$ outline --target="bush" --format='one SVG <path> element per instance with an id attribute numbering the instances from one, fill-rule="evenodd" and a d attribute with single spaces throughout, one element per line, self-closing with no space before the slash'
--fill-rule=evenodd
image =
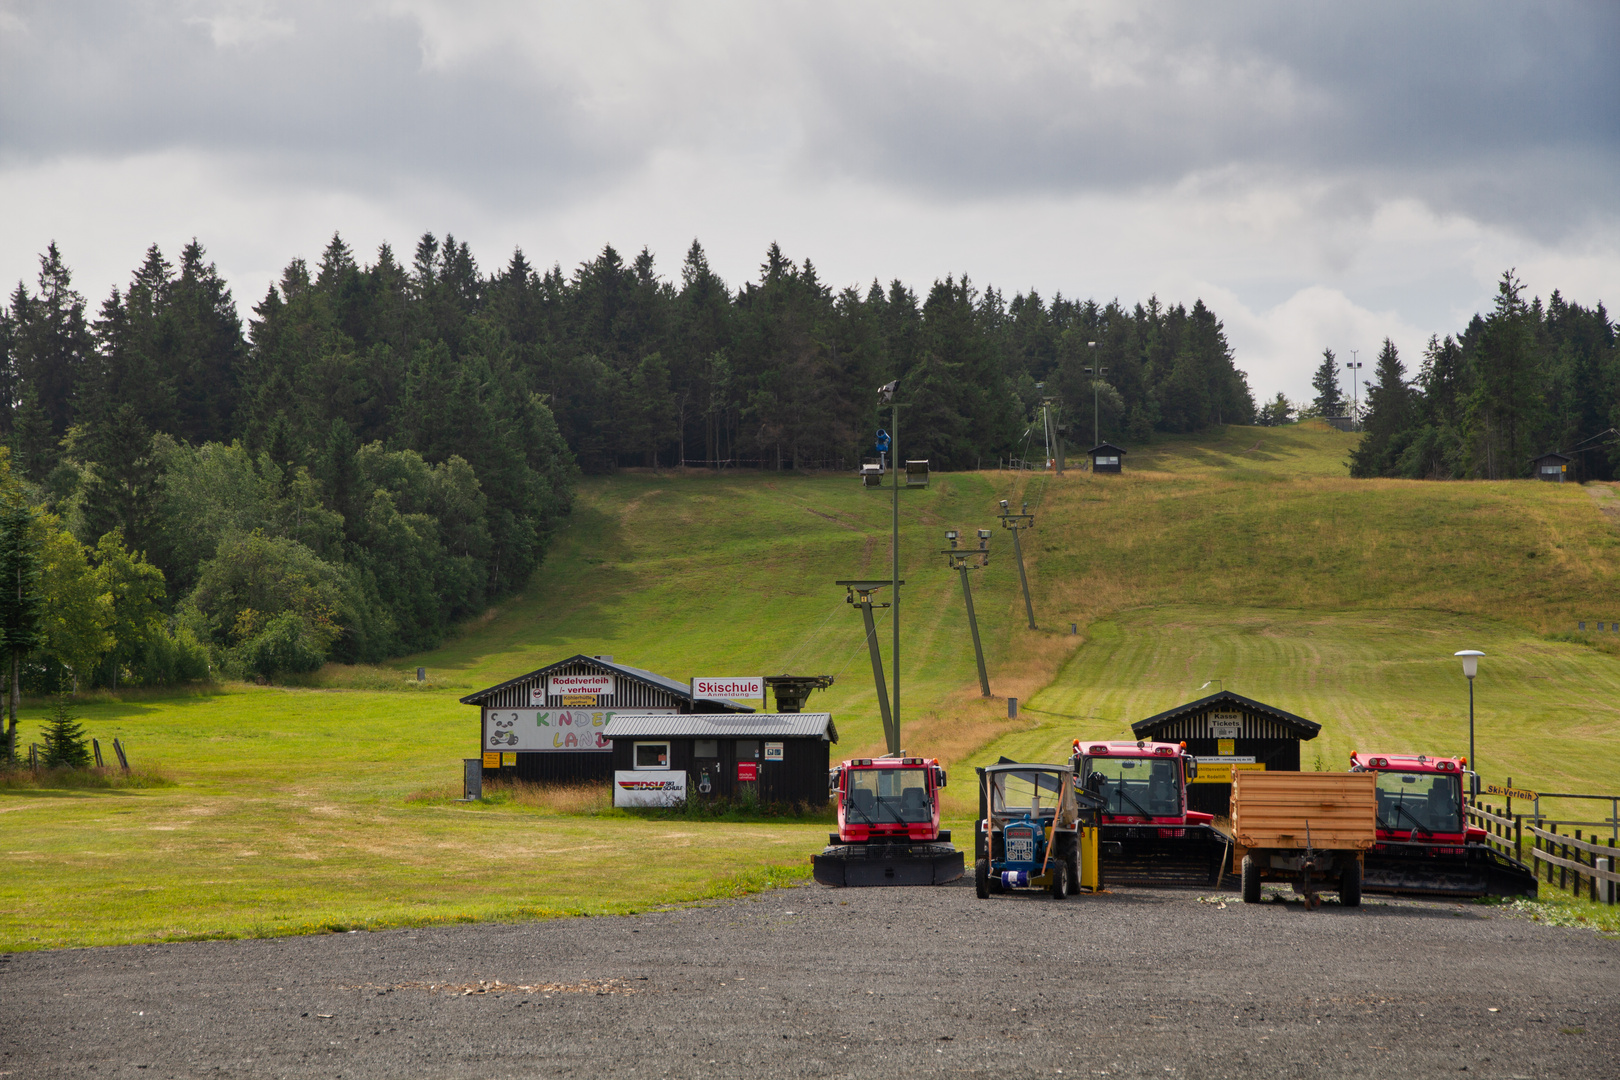
<path id="1" fill-rule="evenodd" d="M 235 650 L 235 661 L 242 674 L 260 677 L 270 681 L 285 673 L 307 673 L 318 669 L 325 661 L 325 644 L 318 633 L 312 630 L 296 613 L 289 611 L 272 617 L 262 630 Z"/>
<path id="2" fill-rule="evenodd" d="M 139 684 L 147 686 L 164 686 L 206 681 L 210 674 L 209 652 L 189 627 L 181 626 L 172 634 L 162 632 L 152 635 L 142 656 L 132 667 L 132 675 Z"/>

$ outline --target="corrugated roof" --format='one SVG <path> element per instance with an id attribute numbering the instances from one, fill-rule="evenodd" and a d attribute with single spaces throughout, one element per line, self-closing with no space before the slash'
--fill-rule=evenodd
<path id="1" fill-rule="evenodd" d="M 603 660 L 593 656 L 578 654 L 480 691 L 459 699 L 462 704 L 482 705 L 492 696 L 510 687 L 535 681 L 555 670 L 576 663 L 582 663 L 634 679 L 666 691 L 689 702 L 692 700 L 690 683 L 678 681 L 647 670 Z M 704 699 L 706 706 L 726 711 L 753 713 L 752 708 L 727 701 Z"/>
<path id="2" fill-rule="evenodd" d="M 1320 732 L 1320 725 L 1291 713 L 1232 692 L 1223 691 L 1132 723 L 1132 731 L 1139 738 L 1146 738 L 1164 724 L 1200 712 L 1217 704 L 1226 703 L 1236 705 L 1262 716 L 1270 717 L 1298 731 L 1304 740 L 1313 739 Z"/>
<path id="3" fill-rule="evenodd" d="M 712 738 L 826 737 L 833 743 L 839 739 L 830 713 L 801 712 L 797 713 L 757 713 L 746 715 L 702 714 L 615 714 L 602 732 L 606 738 L 634 737 L 681 738 L 687 737 Z"/>

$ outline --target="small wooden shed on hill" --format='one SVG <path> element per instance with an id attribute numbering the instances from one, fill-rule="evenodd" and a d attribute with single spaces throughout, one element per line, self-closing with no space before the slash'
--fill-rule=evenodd
<path id="1" fill-rule="evenodd" d="M 1092 472 L 1097 473 L 1122 473 L 1122 458 L 1127 453 L 1126 449 L 1104 442 L 1088 450 L 1092 463 Z"/>
<path id="2" fill-rule="evenodd" d="M 704 713 L 752 713 L 753 709 L 727 701 L 700 699 L 694 704 L 690 684 L 612 661 L 611 657 L 576 655 L 459 699 L 463 703 L 481 708 L 480 741 L 485 779 L 497 778 L 565 782 L 609 779 L 613 772 L 613 748 L 604 731 L 616 716 Z"/>
<path id="3" fill-rule="evenodd" d="M 1135 722 L 1131 728 L 1137 739 L 1170 742 L 1186 742 L 1188 751 L 1199 759 L 1198 775 L 1189 788 L 1189 809 L 1225 816 L 1229 811 L 1233 770 L 1300 771 L 1301 742 L 1316 738 L 1321 726 L 1298 715 L 1225 690 Z"/>
<path id="4" fill-rule="evenodd" d="M 763 803 L 822 805 L 827 803 L 831 745 L 839 738 L 830 713 L 800 712 L 788 713 L 651 715 L 616 715 L 604 733 L 613 746 L 614 805 L 655 805 L 691 798 L 736 798 L 750 793 Z"/>
<path id="5" fill-rule="evenodd" d="M 1537 479 L 1548 482 L 1563 483 L 1568 475 L 1568 465 L 1574 458 L 1557 452 L 1550 452 L 1532 459 L 1534 474 Z"/>

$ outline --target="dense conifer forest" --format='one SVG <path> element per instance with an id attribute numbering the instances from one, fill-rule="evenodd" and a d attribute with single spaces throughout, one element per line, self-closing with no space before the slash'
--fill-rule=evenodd
<path id="1" fill-rule="evenodd" d="M 1556 290 L 1545 303 L 1538 297 L 1526 301 L 1522 284 L 1510 271 L 1501 277 L 1493 310 L 1473 317 L 1461 333 L 1430 340 L 1413 379 L 1394 344 L 1385 339 L 1365 396 L 1364 438 L 1350 459 L 1351 475 L 1428 479 L 1525 477 L 1531 473 L 1531 458 L 1553 451 L 1569 455 L 1568 480 L 1614 480 L 1620 461 L 1620 355 L 1615 328 L 1601 302 L 1591 309 L 1565 300 Z"/>
<path id="2" fill-rule="evenodd" d="M 645 248 L 627 262 L 612 246 L 572 271 L 535 269 L 519 250 L 498 270 L 482 272 L 467 244 L 427 234 L 403 264 L 386 244 L 364 262 L 335 234 L 314 266 L 295 258 L 246 316 L 197 241 L 170 260 L 154 245 L 128 283 L 91 309 L 54 244 L 0 309 L 0 433 L 9 449 L 0 537 L 0 572 L 37 585 L 35 607 L 0 612 L 18 680 L 37 689 L 187 681 L 216 670 L 269 679 L 336 661 L 371 661 L 436 644 L 451 625 L 523 583 L 542 558 L 578 475 L 627 468 L 850 468 L 872 448 L 876 386 L 900 378 L 904 453 L 950 470 L 1041 454 L 1040 401 L 1055 398 L 1072 446 L 1091 442 L 1095 399 L 1102 438 L 1128 444 L 1223 423 L 1286 423 L 1297 410 L 1281 396 L 1258 411 L 1216 314 L 1204 305 L 1080 301 L 975 287 L 966 277 L 944 276 L 921 296 L 899 281 L 836 289 L 772 244 L 755 279 L 734 287 L 717 277 L 695 240 L 671 279 Z M 1517 283 L 1505 278 L 1497 310 L 1432 346 L 1414 383 L 1388 344 L 1365 402 L 1367 437 L 1352 463 L 1356 475 L 1525 476 L 1528 455 L 1600 431 L 1617 420 L 1615 332 L 1602 308 L 1522 301 Z M 1336 361 L 1326 354 L 1308 413 L 1342 413 Z M 1587 475 L 1613 475 L 1606 450 L 1579 458 Z"/>

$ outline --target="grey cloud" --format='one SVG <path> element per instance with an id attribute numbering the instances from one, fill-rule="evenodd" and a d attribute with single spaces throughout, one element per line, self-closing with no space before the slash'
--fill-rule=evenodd
<path id="1" fill-rule="evenodd" d="M 436 20 L 335 3 L 269 4 L 248 19 L 209 24 L 218 6 L 37 1 L 20 5 L 0 28 L 0 155 L 15 162 L 71 153 L 112 156 L 183 147 L 240 156 L 273 175 L 371 193 L 403 180 L 439 182 L 498 205 L 521 193 L 567 199 L 642 166 L 661 150 L 686 151 L 721 163 L 745 158 L 810 177 L 834 172 L 944 200 L 1156 188 L 1207 176 L 1264 177 L 1295 184 L 1328 179 L 1343 193 L 1335 212 L 1354 219 L 1386 197 L 1416 197 L 1436 208 L 1552 236 L 1614 209 L 1620 150 L 1620 7 L 1607 4 L 1190 4 L 987 9 L 930 2 L 906 8 L 676 4 L 582 7 L 555 31 L 579 36 L 536 53 L 532 34 L 502 35 L 499 19 L 540 20 L 530 9 L 443 8 L 436 25 L 483 19 L 495 28 L 446 63 L 423 63 Z M 630 30 L 646 62 L 623 63 Z"/>
<path id="2" fill-rule="evenodd" d="M 945 43 L 923 64 L 883 55 L 884 42 L 865 42 L 860 60 L 850 63 L 845 40 L 820 40 L 823 93 L 831 101 L 808 157 L 958 197 L 1014 190 L 1061 192 L 1173 184 L 1191 175 L 1238 166 L 1294 179 L 1325 175 L 1360 179 L 1377 197 L 1408 196 L 1482 218 L 1556 231 L 1613 208 L 1620 155 L 1620 67 L 1612 61 L 1620 36 L 1620 8 L 1612 5 L 1470 5 L 1369 4 L 1306 8 L 1296 4 L 1152 6 L 1101 41 L 1086 41 L 1069 53 L 1031 48 L 1001 71 L 977 65 L 971 43 L 951 39 L 951 28 L 923 26 L 916 33 Z M 1123 53 L 1138 82 L 1100 86 L 1092 74 Z"/>
<path id="3" fill-rule="evenodd" d="M 259 172 L 314 184 L 376 191 L 400 180 L 425 177 L 480 185 L 525 182 L 571 187 L 621 163 L 622 155 L 583 126 L 570 107 L 569 90 L 507 56 L 467 69 L 442 70 L 423 64 L 421 30 L 413 20 L 338 4 L 279 5 L 270 32 L 229 44 L 239 26 L 210 24 L 205 9 L 149 3 L 41 3 L 22 6 L 0 40 L 0 151 L 15 162 L 75 153 L 109 157 L 184 148 L 229 155 Z"/>

